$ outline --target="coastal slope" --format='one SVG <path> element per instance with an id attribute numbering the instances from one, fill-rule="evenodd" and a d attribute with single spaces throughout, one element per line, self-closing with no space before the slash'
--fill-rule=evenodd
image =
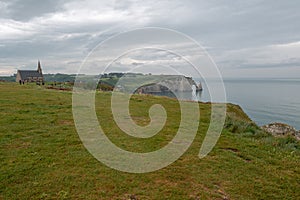
<path id="1" fill-rule="evenodd" d="M 0 158 L 1 162 L 0 171 L 0 199 L 300 199 L 300 144 L 293 137 L 276 138 L 260 129 L 243 111 L 238 105 L 227 104 L 227 117 L 222 134 L 213 150 L 204 159 L 199 159 L 198 153 L 210 121 L 210 111 L 211 103 L 199 103 L 200 113 L 199 128 L 196 138 L 186 153 L 175 162 L 167 167 L 155 172 L 143 174 L 133 174 L 116 171 L 97 161 L 84 147 L 76 131 L 72 115 L 72 93 L 67 91 L 50 90 L 41 86 L 31 85 L 19 85 L 11 83 L 0 83 Z M 167 122 L 163 130 L 153 137 L 147 139 L 135 138 L 123 133 L 114 122 L 110 107 L 111 92 L 96 92 L 96 111 L 100 124 L 111 141 L 123 149 L 135 152 L 149 152 L 163 147 L 175 136 L 180 120 L 179 102 L 171 98 L 146 95 L 134 95 L 130 102 L 130 113 L 132 118 L 138 125 L 145 126 L 150 122 L 149 115 L 149 108 L 154 104 L 160 104 L 165 108 L 168 116 Z"/>

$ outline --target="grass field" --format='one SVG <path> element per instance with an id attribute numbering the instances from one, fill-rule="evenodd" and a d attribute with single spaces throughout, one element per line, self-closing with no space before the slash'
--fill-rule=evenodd
<path id="1" fill-rule="evenodd" d="M 208 128 L 210 112 L 210 103 L 200 103 L 201 118 L 198 133 L 193 143 L 186 153 L 176 162 L 161 170 L 144 174 L 133 174 L 121 172 L 111 169 L 98 161 L 85 149 L 77 134 L 72 116 L 72 92 L 45 89 L 34 85 L 18 85 L 14 83 L 0 83 L 0 199 L 300 199 L 300 144 L 292 138 L 274 138 L 262 132 L 243 112 L 238 106 L 229 104 L 225 127 L 217 144 L 211 153 L 203 159 L 198 158 L 199 149 L 204 137 L 203 133 Z M 180 119 L 178 102 L 168 98 L 147 96 L 143 95 L 133 97 L 130 104 L 132 117 L 139 125 L 145 125 L 149 122 L 148 109 L 153 103 L 161 103 L 166 109 L 169 117 L 163 130 L 157 135 L 148 139 L 135 139 L 121 132 L 114 123 L 110 109 L 110 92 L 96 94 L 96 106 L 100 123 L 108 134 L 109 138 L 117 145 L 127 150 L 137 152 L 148 152 L 159 148 L 167 144 L 177 130 Z"/>

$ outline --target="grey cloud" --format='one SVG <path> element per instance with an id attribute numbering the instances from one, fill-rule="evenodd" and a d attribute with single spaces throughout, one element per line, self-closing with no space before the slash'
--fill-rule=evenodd
<path id="1" fill-rule="evenodd" d="M 2 36 L 0 40 L 0 57 L 3 61 L 0 65 L 0 69 L 6 69 L 12 66 L 22 66 L 22 63 L 33 63 L 39 58 L 47 62 L 52 70 L 62 70 L 58 72 L 77 72 L 74 68 L 97 44 L 118 33 L 134 28 L 140 28 L 148 26 L 158 26 L 178 30 L 194 38 L 202 45 L 209 46 L 208 51 L 223 70 L 256 69 L 288 67 L 298 67 L 300 56 L 295 53 L 296 49 L 290 48 L 282 48 L 278 50 L 267 47 L 278 44 L 286 44 L 300 41 L 300 1 L 277 1 L 265 0 L 243 1 L 191 0 L 185 1 L 153 0 L 137 1 L 139 0 L 106 1 L 88 0 L 84 1 L 47 0 L 43 1 L 25 0 L 13 0 L 11 1 L 0 1 L 0 27 Z M 181 62 L 176 56 L 163 52 L 148 51 L 144 56 L 141 51 L 129 56 L 134 60 L 131 65 L 141 64 L 152 60 Z M 180 48 L 186 48 L 186 54 L 192 56 L 199 53 L 187 46 L 173 42 Z M 136 40 L 140 37 L 147 37 L 143 35 L 131 39 Z M 129 42 L 124 40 L 124 44 L 114 44 L 117 45 L 124 45 Z M 51 66 L 60 65 L 56 68 Z"/>
<path id="2" fill-rule="evenodd" d="M 21 21 L 28 21 L 33 18 L 41 16 L 49 13 L 53 13 L 59 10 L 61 10 L 61 5 L 66 1 L 60 0 L 44 0 L 40 1 L 36 0 L 13 0 L 9 1 L 8 6 L 7 5 L 8 12 L 6 17 L 8 17 L 14 20 Z"/>
<path id="3" fill-rule="evenodd" d="M 187 21 L 170 26 L 170 28 L 175 28 L 186 33 L 210 46 L 218 46 L 225 47 L 229 49 L 235 48 L 236 49 L 247 47 L 253 47 L 259 45 L 267 45 L 277 43 L 286 43 L 300 39 L 299 33 L 300 29 L 299 22 L 300 15 L 298 11 L 300 3 L 296 1 L 242 1 L 229 1 L 223 2 L 217 1 L 192 1 L 187 1 L 190 2 L 189 13 L 183 13 L 190 16 Z"/>
<path id="4" fill-rule="evenodd" d="M 298 58 L 290 58 L 292 59 L 283 60 L 277 63 L 251 63 L 243 63 L 238 66 L 235 67 L 238 68 L 242 68 L 255 69 L 260 68 L 258 69 L 271 68 L 283 68 L 296 67 L 300 69 L 300 59 Z"/>

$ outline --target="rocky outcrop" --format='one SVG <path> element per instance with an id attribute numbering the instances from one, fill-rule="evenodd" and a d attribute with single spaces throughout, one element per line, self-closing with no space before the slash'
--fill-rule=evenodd
<path id="1" fill-rule="evenodd" d="M 300 131 L 298 131 L 293 127 L 289 125 L 281 123 L 270 123 L 272 124 L 265 125 L 261 127 L 263 130 L 273 135 L 274 136 L 278 137 L 279 136 L 292 136 L 296 138 L 298 140 L 300 140 Z"/>
<path id="2" fill-rule="evenodd" d="M 161 75 L 159 76 L 158 76 L 161 80 L 155 83 L 147 84 L 137 89 L 137 93 L 160 93 L 173 91 L 178 92 L 192 92 L 194 86 L 196 91 L 202 91 L 202 87 L 201 82 L 198 86 L 196 83 L 191 77 L 187 77 L 179 75 L 167 75 L 165 76 Z"/>

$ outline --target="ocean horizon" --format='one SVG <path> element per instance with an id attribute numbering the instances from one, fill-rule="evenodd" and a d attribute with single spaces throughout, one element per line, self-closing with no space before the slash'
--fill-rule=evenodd
<path id="1" fill-rule="evenodd" d="M 218 99 L 218 97 L 212 100 L 210 96 L 209 90 L 213 90 L 221 93 L 222 89 L 217 79 L 210 79 L 209 86 L 201 79 L 194 78 L 195 81 L 202 84 L 203 91 L 193 94 L 190 92 L 176 92 L 177 98 L 183 100 L 189 100 L 205 102 L 219 102 L 236 104 L 242 107 L 245 112 L 257 125 L 261 126 L 275 122 L 284 123 L 292 126 L 299 130 L 300 130 L 300 92 L 300 79 L 294 78 L 271 78 L 263 79 L 255 78 L 239 79 L 235 78 L 225 79 L 223 81 L 225 88 L 226 97 L 225 102 L 223 98 Z M 165 96 L 172 96 L 172 94 L 159 94 Z"/>
<path id="2" fill-rule="evenodd" d="M 224 79 L 224 83 L 226 94 L 226 102 L 229 103 L 237 104 L 243 108 L 243 109 L 252 120 L 260 126 L 274 122 L 279 122 L 288 124 L 299 130 L 300 128 L 300 79 L 294 78 L 271 78 L 265 79 L 255 78 L 239 79 L 232 78 L 228 79 Z M 206 102 L 210 102 L 211 100 L 207 85 L 202 80 L 203 91 L 198 94 L 198 100 Z M 220 90 L 216 81 L 212 81 L 209 89 Z M 194 79 L 199 83 L 200 79 Z"/>

